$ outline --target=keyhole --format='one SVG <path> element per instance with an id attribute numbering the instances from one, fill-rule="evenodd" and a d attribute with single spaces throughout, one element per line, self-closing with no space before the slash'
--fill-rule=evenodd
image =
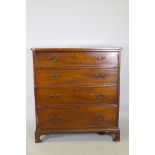
<path id="1" fill-rule="evenodd" d="M 78 55 L 77 51 L 75 54 L 76 58 Z"/>

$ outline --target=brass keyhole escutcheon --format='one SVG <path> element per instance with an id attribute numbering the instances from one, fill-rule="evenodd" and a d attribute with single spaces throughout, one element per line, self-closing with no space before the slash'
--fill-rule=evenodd
<path id="1" fill-rule="evenodd" d="M 80 55 L 76 52 L 75 55 L 77 57 Z"/>

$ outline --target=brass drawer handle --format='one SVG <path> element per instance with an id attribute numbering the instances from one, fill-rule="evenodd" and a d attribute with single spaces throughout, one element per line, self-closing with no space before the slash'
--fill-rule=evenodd
<path id="1" fill-rule="evenodd" d="M 50 57 L 52 56 L 48 57 L 48 61 L 49 60 L 53 62 L 56 62 L 58 58 L 59 57 Z"/>
<path id="2" fill-rule="evenodd" d="M 96 98 L 99 99 L 101 99 L 105 96 L 102 94 L 98 94 L 100 93 L 96 94 Z"/>
<path id="3" fill-rule="evenodd" d="M 96 120 L 100 121 L 104 119 L 104 116 L 100 115 L 96 115 Z"/>
<path id="4" fill-rule="evenodd" d="M 60 97 L 60 94 L 49 94 L 49 97 L 57 98 L 56 99 Z"/>
<path id="5" fill-rule="evenodd" d="M 96 57 L 96 60 L 98 61 L 102 61 L 107 57 L 102 57 L 104 56 L 100 57 Z"/>
<path id="6" fill-rule="evenodd" d="M 97 75 L 96 73 L 96 79 L 103 79 L 107 76 L 106 75 L 102 73 L 98 73 Z"/>
<path id="7" fill-rule="evenodd" d="M 59 74 L 51 74 L 50 77 L 50 79 L 55 80 L 59 78 Z"/>
<path id="8" fill-rule="evenodd" d="M 51 116 L 50 114 L 50 118 L 49 116 L 50 120 L 54 121 L 58 121 L 62 119 L 62 116 L 58 114 L 52 114 Z"/>

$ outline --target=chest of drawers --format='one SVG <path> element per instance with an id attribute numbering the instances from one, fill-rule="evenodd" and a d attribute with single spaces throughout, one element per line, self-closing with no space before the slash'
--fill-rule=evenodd
<path id="1" fill-rule="evenodd" d="M 120 56 L 121 48 L 111 47 L 107 48 L 32 48 L 33 54 L 34 79 L 35 101 L 36 121 L 35 142 L 41 142 L 40 136 L 45 135 L 57 133 L 84 132 L 96 132 L 100 134 L 107 134 L 112 135 L 114 141 L 120 141 L 119 118 L 119 102 L 120 76 L 119 78 L 120 70 Z"/>

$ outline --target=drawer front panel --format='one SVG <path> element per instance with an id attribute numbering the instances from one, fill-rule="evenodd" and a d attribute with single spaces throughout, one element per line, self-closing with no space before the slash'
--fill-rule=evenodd
<path id="1" fill-rule="evenodd" d="M 78 52 L 68 52 L 44 53 L 39 53 L 35 54 L 35 63 L 36 67 L 44 67 L 59 66 L 63 66 L 80 65 L 101 65 L 102 67 L 109 68 L 117 68 L 118 64 L 118 57 L 117 59 L 118 52 L 80 52 L 76 51 Z"/>
<path id="2" fill-rule="evenodd" d="M 68 69 L 47 70 L 36 70 L 36 85 L 39 86 L 49 86 L 55 84 L 116 84 L 118 81 L 118 71 L 114 69 L 105 70 L 103 69 L 80 69 L 76 68 L 78 69 Z"/>
<path id="3" fill-rule="evenodd" d="M 65 129 L 74 128 L 78 129 L 82 128 L 101 127 L 107 128 L 116 127 L 117 125 L 117 108 L 111 107 L 105 107 L 85 108 L 68 108 L 62 109 L 64 108 L 59 107 L 59 109 L 53 108 L 54 109 L 38 108 L 37 111 L 38 123 L 38 127 L 43 128 L 56 128 L 61 129 L 61 128 Z"/>
<path id="4" fill-rule="evenodd" d="M 55 87 L 53 88 L 37 88 L 36 91 L 36 96 L 38 103 L 36 104 L 40 105 L 44 105 L 49 106 L 52 104 L 117 104 L 117 87 L 81 87 L 83 88 L 77 87 L 78 88 L 70 87 Z"/>

